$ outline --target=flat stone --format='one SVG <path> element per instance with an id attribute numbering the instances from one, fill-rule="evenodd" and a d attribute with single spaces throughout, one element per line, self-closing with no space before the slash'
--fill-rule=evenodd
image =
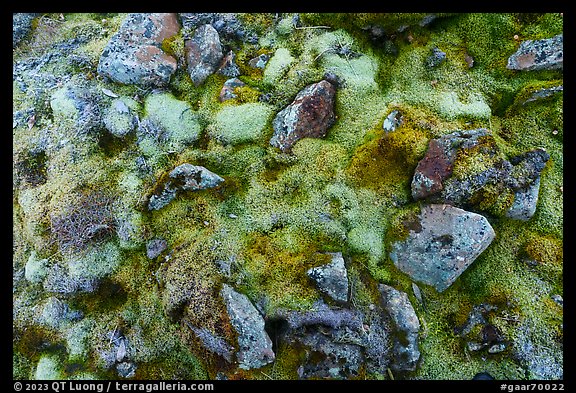
<path id="1" fill-rule="evenodd" d="M 293 102 L 288 106 L 278 113 L 273 122 L 274 134 L 270 141 L 271 145 L 279 148 L 284 152 L 290 151 L 295 142 L 306 137 L 321 138 L 325 136 L 328 128 L 335 122 L 334 106 L 335 94 L 335 89 L 332 84 L 324 80 L 308 86 L 299 92 Z"/>
<path id="2" fill-rule="evenodd" d="M 206 24 L 197 28 L 192 38 L 185 41 L 185 49 L 188 71 L 193 82 L 197 86 L 201 85 L 206 79 L 209 76 L 215 72 L 221 63 L 223 56 L 222 48 L 218 33 L 211 24 Z"/>
<path id="3" fill-rule="evenodd" d="M 330 263 L 310 269 L 307 272 L 308 276 L 313 280 L 314 280 L 318 288 L 333 299 L 340 302 L 347 302 L 348 298 L 348 281 L 347 272 L 342 254 L 343 253 L 331 253 L 332 259 Z"/>
<path id="4" fill-rule="evenodd" d="M 246 370 L 262 367 L 274 361 L 275 355 L 272 349 L 272 342 L 264 329 L 265 325 L 264 319 L 246 296 L 237 292 L 227 284 L 223 284 L 221 295 L 224 300 L 231 323 L 238 335 L 238 342 L 239 350 L 237 354 L 237 359 L 239 363 L 239 367 Z"/>
<path id="5" fill-rule="evenodd" d="M 99 60 L 98 73 L 116 82 L 123 84 L 134 84 L 146 87 L 156 86 L 157 87 L 166 86 L 177 67 L 177 62 L 175 58 L 165 53 L 161 48 L 163 41 L 176 35 L 181 30 L 176 13 L 134 13 L 127 16 L 119 30 L 111 39 L 105 48 Z"/>
<path id="6" fill-rule="evenodd" d="M 539 40 L 529 40 L 523 41 L 517 51 L 509 57 L 507 65 L 508 69 L 524 71 L 563 69 L 563 33 L 552 38 Z"/>
<path id="7" fill-rule="evenodd" d="M 397 268 L 409 275 L 412 279 L 435 287 L 437 291 L 442 292 L 450 286 L 490 244 L 496 235 L 494 231 L 484 216 L 444 204 L 431 204 L 423 207 L 415 227 L 420 230 L 410 230 L 408 237 L 405 241 L 398 241 L 393 244 L 390 256 Z"/>

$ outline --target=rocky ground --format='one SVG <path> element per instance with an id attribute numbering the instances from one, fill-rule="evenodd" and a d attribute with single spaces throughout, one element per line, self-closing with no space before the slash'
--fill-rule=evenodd
<path id="1" fill-rule="evenodd" d="M 563 14 L 142 14 L 13 14 L 13 373 L 15 379 L 402 379 L 553 379 L 563 379 Z"/>

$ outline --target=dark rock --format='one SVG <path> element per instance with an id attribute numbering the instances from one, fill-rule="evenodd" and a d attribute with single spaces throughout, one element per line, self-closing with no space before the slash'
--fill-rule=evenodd
<path id="1" fill-rule="evenodd" d="M 118 373 L 119 376 L 123 378 L 131 378 L 135 376 L 135 374 L 137 367 L 134 363 L 130 362 L 121 362 L 116 365 L 116 369 Z"/>
<path id="2" fill-rule="evenodd" d="M 249 60 L 248 64 L 252 67 L 255 68 L 264 69 L 270 57 L 268 54 L 262 54 L 258 56 Z"/>
<path id="3" fill-rule="evenodd" d="M 524 105 L 528 103 L 536 101 L 550 97 L 556 94 L 556 93 L 563 92 L 563 85 L 559 85 L 561 86 L 556 86 L 551 88 L 541 89 L 536 91 L 527 99 L 523 102 L 523 106 Z"/>
<path id="4" fill-rule="evenodd" d="M 324 80 L 308 86 L 299 92 L 293 102 L 287 107 L 278 113 L 273 122 L 274 134 L 270 141 L 271 145 L 279 148 L 284 152 L 290 151 L 294 143 L 300 139 L 307 137 L 321 138 L 325 136 L 328 128 L 335 122 L 334 106 L 335 92 L 334 86 L 328 82 Z"/>
<path id="5" fill-rule="evenodd" d="M 396 371 L 413 371 L 416 369 L 420 355 L 418 343 L 418 338 L 420 327 L 419 320 L 411 303 L 406 293 L 399 291 L 392 287 L 384 284 L 379 284 L 378 288 L 381 294 L 383 306 L 390 317 L 395 330 L 395 335 L 391 368 Z"/>
<path id="6" fill-rule="evenodd" d="M 496 306 L 486 303 L 482 303 L 473 307 L 469 314 L 466 322 L 461 326 L 454 328 L 455 333 L 462 336 L 466 336 L 471 332 L 473 328 L 479 324 L 481 325 L 485 325 L 488 323 L 487 318 L 488 313 L 498 310 Z"/>
<path id="7" fill-rule="evenodd" d="M 184 29 L 189 31 L 193 31 L 202 25 L 209 24 L 213 26 L 217 31 L 221 39 L 225 41 L 224 44 L 232 44 L 232 41 L 240 40 L 240 41 L 251 44 L 256 44 L 258 41 L 258 35 L 246 29 L 245 27 L 234 13 L 180 13 L 180 15 Z"/>
<path id="8" fill-rule="evenodd" d="M 118 32 L 111 39 L 105 48 L 100 58 L 98 66 L 98 73 L 116 82 L 123 84 L 136 84 L 144 87 L 159 86 L 166 86 L 177 67 L 177 62 L 175 58 L 165 53 L 161 48 L 163 41 L 176 35 L 181 30 L 176 14 L 172 13 L 135 13 L 129 15 L 123 22 Z"/>
<path id="9" fill-rule="evenodd" d="M 383 127 L 384 131 L 389 132 L 391 132 L 395 130 L 401 125 L 403 120 L 403 116 L 401 114 L 398 110 L 393 110 L 385 119 L 383 123 Z"/>
<path id="10" fill-rule="evenodd" d="M 528 40 L 523 42 L 515 53 L 508 58 L 507 69 L 526 71 L 539 70 L 546 70 L 563 69 L 563 33 L 552 38 L 539 40 Z"/>
<path id="11" fill-rule="evenodd" d="M 217 186 L 225 180 L 216 174 L 201 166 L 197 166 L 186 163 L 180 165 L 172 170 L 169 174 L 169 179 L 165 184 L 163 189 L 159 194 L 155 194 L 150 197 L 148 208 L 150 210 L 157 210 L 165 206 L 174 199 L 178 191 L 199 191 Z"/>
<path id="12" fill-rule="evenodd" d="M 428 26 L 430 24 L 435 20 L 437 19 L 437 15 L 435 14 L 428 14 L 419 22 L 419 26 L 424 27 Z"/>
<path id="13" fill-rule="evenodd" d="M 419 231 L 411 230 L 406 240 L 398 241 L 393 244 L 390 256 L 397 268 L 410 276 L 413 280 L 434 286 L 438 292 L 442 292 L 451 285 L 490 244 L 495 236 L 494 231 L 484 216 L 444 204 L 425 205 L 421 212 L 417 224 Z"/>
<path id="14" fill-rule="evenodd" d="M 506 346 L 507 347 L 505 343 L 498 343 L 493 345 L 488 349 L 488 353 L 493 354 L 500 353 L 506 350 Z"/>
<path id="15" fill-rule="evenodd" d="M 337 309 L 333 309 L 322 303 L 317 303 L 311 311 L 300 311 L 284 312 L 280 311 L 275 315 L 270 317 L 286 319 L 289 329 L 297 329 L 301 327 L 316 325 L 321 325 L 333 329 L 338 329 L 346 327 L 352 330 L 362 330 L 362 320 L 360 311 L 341 308 Z"/>
<path id="16" fill-rule="evenodd" d="M 238 87 L 245 86 L 245 83 L 240 80 L 241 79 L 235 78 L 231 78 L 233 79 L 228 79 L 224 84 L 222 89 L 221 90 L 219 97 L 220 102 L 223 102 L 227 100 L 232 99 L 237 97 L 235 93 L 234 94 L 234 89 Z"/>
<path id="17" fill-rule="evenodd" d="M 187 68 L 193 82 L 197 87 L 205 81 L 207 77 L 215 72 L 222 61 L 223 57 L 222 47 L 220 41 L 218 33 L 211 25 L 207 24 L 197 28 L 192 38 L 185 41 L 185 50 L 187 62 Z"/>
<path id="18" fill-rule="evenodd" d="M 489 373 L 485 372 L 481 372 L 479 373 L 478 373 L 471 379 L 476 380 L 494 380 L 494 376 L 493 378 Z"/>
<path id="19" fill-rule="evenodd" d="M 346 267 L 341 253 L 331 253 L 332 259 L 330 263 L 313 268 L 307 271 L 308 276 L 315 282 L 320 291 L 326 294 L 336 301 L 345 303 L 348 299 L 348 280 Z"/>
<path id="20" fill-rule="evenodd" d="M 345 87 L 346 83 L 344 79 L 333 72 L 331 71 L 326 71 L 323 77 L 326 81 L 330 83 L 336 88 L 341 88 Z"/>
<path id="21" fill-rule="evenodd" d="M 275 357 L 272 347 L 272 343 L 264 328 L 265 324 L 264 320 L 250 301 L 246 296 L 237 292 L 227 284 L 224 284 L 220 294 L 224 300 L 230 319 L 232 325 L 238 334 L 238 344 L 239 350 L 237 354 L 237 359 L 239 363 L 239 367 L 246 370 L 255 368 L 259 368 L 274 361 Z"/>
<path id="22" fill-rule="evenodd" d="M 167 243 L 165 239 L 153 239 L 149 241 L 148 241 L 146 245 L 146 250 L 147 256 L 149 259 L 153 259 L 159 256 L 167 247 Z"/>
<path id="23" fill-rule="evenodd" d="M 12 17 L 13 27 L 13 49 L 28 35 L 31 30 L 32 26 L 32 20 L 39 14 L 35 13 L 13 13 Z"/>
<path id="24" fill-rule="evenodd" d="M 430 56 L 426 58 L 426 63 L 427 67 L 432 68 L 436 67 L 443 63 L 446 59 L 446 53 L 442 51 L 438 48 L 434 47 Z"/>
<path id="25" fill-rule="evenodd" d="M 235 53 L 233 51 L 229 51 L 224 57 L 217 71 L 219 73 L 230 78 L 234 78 L 240 75 L 240 70 L 238 66 L 235 61 L 236 57 Z"/>
<path id="26" fill-rule="evenodd" d="M 231 345 L 227 343 L 225 339 L 221 337 L 215 335 L 207 329 L 203 327 L 202 328 L 194 327 L 187 323 L 190 328 L 196 335 L 201 341 L 205 348 L 214 353 L 221 356 L 225 359 L 230 363 L 232 362 L 234 353 L 234 349 Z"/>

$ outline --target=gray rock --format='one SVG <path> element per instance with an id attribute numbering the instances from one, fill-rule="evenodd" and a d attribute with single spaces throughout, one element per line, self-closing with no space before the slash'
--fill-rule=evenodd
<path id="1" fill-rule="evenodd" d="M 188 163 L 184 163 L 173 169 L 169 174 L 169 179 L 160 194 L 151 195 L 148 206 L 148 210 L 158 210 L 166 205 L 174 199 L 178 191 L 198 191 L 216 187 L 225 180 L 216 174 L 201 166 L 196 166 Z"/>
<path id="2" fill-rule="evenodd" d="M 249 60 L 248 64 L 252 67 L 255 68 L 264 69 L 270 57 L 268 54 L 262 54 L 258 56 Z"/>
<path id="3" fill-rule="evenodd" d="M 31 30 L 32 26 L 32 20 L 39 14 L 35 13 L 13 13 L 12 17 L 13 27 L 13 49 L 28 35 Z"/>
<path id="4" fill-rule="evenodd" d="M 487 314 L 498 309 L 496 306 L 486 303 L 481 303 L 481 304 L 474 306 L 470 312 L 466 321 L 462 326 L 457 327 L 454 329 L 455 333 L 463 337 L 469 334 L 475 326 L 480 325 L 488 325 Z"/>
<path id="5" fill-rule="evenodd" d="M 153 239 L 149 241 L 148 241 L 146 245 L 146 250 L 147 256 L 149 259 L 153 259 L 159 256 L 167 247 L 167 241 L 164 239 Z"/>
<path id="6" fill-rule="evenodd" d="M 239 350 L 237 354 L 237 359 L 239 363 L 239 367 L 245 370 L 262 367 L 274 361 L 275 355 L 272 349 L 272 342 L 264 329 L 265 324 L 264 320 L 250 301 L 246 296 L 237 292 L 225 283 L 220 293 L 224 300 L 231 323 L 238 335 L 238 344 Z"/>
<path id="7" fill-rule="evenodd" d="M 534 214 L 536 210 L 540 184 L 540 179 L 537 179 L 530 185 L 526 189 L 517 191 L 515 192 L 513 205 L 506 211 L 506 216 L 510 218 L 525 221 L 529 220 Z"/>
<path id="8" fill-rule="evenodd" d="M 418 230 L 411 230 L 406 240 L 398 241 L 393 244 L 390 256 L 397 268 L 410 276 L 413 280 L 434 286 L 438 292 L 442 292 L 450 286 L 490 244 L 495 236 L 494 231 L 484 216 L 444 204 L 432 204 L 423 207 L 418 220 L 414 226 Z"/>
<path id="9" fill-rule="evenodd" d="M 467 346 L 468 350 L 472 352 L 476 352 L 482 350 L 485 346 L 485 344 L 471 341 L 472 342 L 467 342 Z"/>
<path id="10" fill-rule="evenodd" d="M 506 344 L 504 343 L 498 343 L 493 345 L 488 349 L 488 353 L 493 354 L 500 353 L 506 350 Z"/>
<path id="11" fill-rule="evenodd" d="M 419 22 L 419 26 L 424 27 L 428 26 L 431 23 L 435 20 L 436 20 L 438 16 L 435 14 L 428 14 Z"/>
<path id="12" fill-rule="evenodd" d="M 193 31 L 202 25 L 209 24 L 213 26 L 218 31 L 220 38 L 231 43 L 238 40 L 246 43 L 255 44 L 258 42 L 258 35 L 247 30 L 242 23 L 234 13 L 180 13 L 180 15 L 184 29 L 189 31 Z"/>
<path id="13" fill-rule="evenodd" d="M 221 356 L 225 359 L 230 363 L 232 362 L 234 353 L 234 348 L 223 338 L 215 335 L 204 327 L 200 328 L 192 326 L 187 322 L 186 322 L 189 327 L 196 335 L 199 338 L 206 349 Z"/>
<path id="14" fill-rule="evenodd" d="M 138 121 L 137 117 L 122 99 L 115 99 L 107 109 L 104 114 L 103 121 L 106 128 L 112 135 L 119 137 L 123 137 L 125 136 L 136 128 Z"/>
<path id="15" fill-rule="evenodd" d="M 215 72 L 223 59 L 223 54 L 218 32 L 209 24 L 205 24 L 197 28 L 192 38 L 185 41 L 185 49 L 188 71 L 193 82 L 197 87 L 205 81 L 207 77 Z"/>
<path id="16" fill-rule="evenodd" d="M 561 86 L 557 86 L 550 88 L 541 89 L 536 91 L 527 99 L 523 102 L 523 106 L 524 105 L 528 103 L 536 101 L 550 97 L 556 94 L 556 93 L 563 92 L 563 85 L 559 85 Z"/>
<path id="17" fill-rule="evenodd" d="M 544 331 L 535 324 L 532 319 L 527 319 L 518 327 L 515 335 L 515 339 L 512 344 L 512 350 L 514 358 L 526 368 L 528 379 L 547 380 L 563 380 L 563 344 L 558 342 L 550 337 L 550 332 Z"/>
<path id="18" fill-rule="evenodd" d="M 233 79 L 228 79 L 224 84 L 219 95 L 219 98 L 220 102 L 223 102 L 230 99 L 236 98 L 237 96 L 234 92 L 234 88 L 245 86 L 245 83 L 240 80 L 241 79 L 235 78 L 231 78 Z"/>
<path id="19" fill-rule="evenodd" d="M 418 340 L 420 325 L 419 320 L 411 303 L 410 302 L 407 294 L 392 287 L 384 284 L 379 284 L 378 288 L 381 294 L 383 306 L 390 317 L 395 330 L 395 336 L 393 350 L 394 354 L 392 358 L 393 362 L 391 368 L 396 371 L 413 371 L 416 369 L 420 355 Z"/>
<path id="20" fill-rule="evenodd" d="M 134 377 L 136 372 L 137 366 L 132 362 L 121 362 L 116 365 L 116 369 L 118 373 L 119 376 L 123 378 L 130 378 Z"/>
<path id="21" fill-rule="evenodd" d="M 330 263 L 310 269 L 307 272 L 308 276 L 315 282 L 320 291 L 326 294 L 336 301 L 347 303 L 348 297 L 348 281 L 347 272 L 342 254 L 343 253 L 331 253 L 332 259 Z"/>
<path id="22" fill-rule="evenodd" d="M 301 90 L 291 104 L 278 113 L 273 121 L 274 134 L 270 141 L 271 145 L 279 148 L 284 152 L 290 151 L 294 143 L 300 139 L 307 137 L 321 138 L 325 136 L 328 129 L 335 121 L 334 107 L 335 93 L 335 89 L 332 84 L 324 80 L 308 86 Z"/>
<path id="23" fill-rule="evenodd" d="M 552 38 L 539 40 L 528 40 L 521 43 L 517 51 L 508 58 L 507 69 L 526 71 L 539 70 L 546 70 L 563 69 L 563 33 Z"/>
<path id="24" fill-rule="evenodd" d="M 240 75 L 240 70 L 238 66 L 235 61 L 236 57 L 235 53 L 233 51 L 229 51 L 224 57 L 217 71 L 219 73 L 230 78 L 234 78 Z"/>
<path id="25" fill-rule="evenodd" d="M 389 132 L 391 132 L 395 130 L 402 124 L 403 118 L 401 114 L 398 110 L 393 110 L 385 119 L 383 123 L 383 127 L 384 131 Z"/>
<path id="26" fill-rule="evenodd" d="M 110 39 L 99 60 L 98 69 L 99 74 L 121 84 L 136 84 L 144 87 L 159 86 L 166 86 L 177 67 L 177 62 L 175 58 L 165 53 L 161 48 L 163 41 L 176 35 L 181 30 L 176 14 L 172 13 L 134 13 L 127 16 L 120 27 L 119 31 Z"/>
<path id="27" fill-rule="evenodd" d="M 438 48 L 434 47 L 430 56 L 426 58 L 426 63 L 427 67 L 432 68 L 436 67 L 443 63 L 446 59 L 446 53 L 442 51 Z"/>

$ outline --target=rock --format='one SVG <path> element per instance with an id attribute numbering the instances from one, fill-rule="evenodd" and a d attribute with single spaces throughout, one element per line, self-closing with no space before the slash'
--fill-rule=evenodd
<path id="1" fill-rule="evenodd" d="M 508 69 L 524 71 L 543 70 L 548 70 L 563 69 L 563 33 L 552 38 L 539 40 L 527 40 L 521 43 L 517 51 L 509 57 L 507 65 Z"/>
<path id="2" fill-rule="evenodd" d="M 347 303 L 348 297 L 348 280 L 346 267 L 341 253 L 331 253 L 332 259 L 330 263 L 310 269 L 307 272 L 308 276 L 315 282 L 320 291 L 326 294 L 336 301 Z"/>
<path id="3" fill-rule="evenodd" d="M 489 373 L 485 372 L 479 372 L 481 373 L 477 373 L 472 379 L 473 380 L 494 380 L 494 376 L 493 378 Z"/>
<path id="4" fill-rule="evenodd" d="M 398 128 L 402 123 L 403 118 L 401 114 L 398 110 L 393 110 L 385 119 L 383 123 L 383 128 L 385 132 L 391 132 Z"/>
<path id="5" fill-rule="evenodd" d="M 270 57 L 268 54 L 262 54 L 258 56 L 249 60 L 248 64 L 252 67 L 255 68 L 264 69 Z"/>
<path id="6" fill-rule="evenodd" d="M 237 354 L 237 359 L 239 363 L 239 367 L 246 370 L 262 367 L 274 361 L 275 357 L 272 347 L 272 342 L 264 329 L 265 325 L 264 320 L 250 301 L 246 296 L 237 292 L 227 284 L 223 284 L 221 295 L 223 297 L 231 323 L 238 335 L 238 344 L 239 350 Z"/>
<path id="7" fill-rule="evenodd" d="M 396 336 L 394 340 L 393 352 L 394 352 L 391 368 L 396 371 L 415 371 L 420 355 L 418 344 L 418 338 L 420 327 L 420 322 L 410 301 L 407 294 L 392 287 L 384 284 L 379 284 L 378 288 L 381 294 L 382 303 L 384 308 L 390 317 L 395 330 Z"/>
<path id="8" fill-rule="evenodd" d="M 146 252 L 147 256 L 149 259 L 153 259 L 159 256 L 167 247 L 167 243 L 165 239 L 153 239 L 149 241 L 148 241 L 146 245 Z"/>
<path id="9" fill-rule="evenodd" d="M 210 24 L 206 24 L 197 28 L 192 38 L 185 41 L 185 49 L 188 71 L 193 82 L 197 87 L 205 81 L 207 77 L 215 72 L 223 59 L 222 47 L 220 41 L 218 33 Z"/>
<path id="10" fill-rule="evenodd" d="M 50 105 L 55 119 L 63 124 L 70 124 L 77 129 L 79 134 L 85 134 L 99 131 L 102 125 L 101 100 L 99 94 L 92 88 L 80 85 L 70 82 L 53 93 L 50 99 Z"/>
<path id="11" fill-rule="evenodd" d="M 270 141 L 271 145 L 279 148 L 284 152 L 290 151 L 294 143 L 300 139 L 307 137 L 321 138 L 325 136 L 328 128 L 335 122 L 334 106 L 335 92 L 334 86 L 328 82 L 324 80 L 308 86 L 299 92 L 293 102 L 287 107 L 278 113 L 273 122 L 274 134 Z"/>
<path id="12" fill-rule="evenodd" d="M 230 78 L 234 78 L 240 75 L 240 70 L 238 66 L 235 61 L 236 57 L 235 53 L 233 51 L 229 51 L 224 57 L 217 71 L 219 73 Z"/>
<path id="13" fill-rule="evenodd" d="M 557 86 L 549 88 L 541 89 L 536 91 L 527 99 L 522 104 L 524 105 L 528 103 L 536 101 L 550 97 L 557 93 L 562 92 L 563 92 L 563 85 L 559 85 L 561 86 Z"/>
<path id="14" fill-rule="evenodd" d="M 436 20 L 438 16 L 435 14 L 428 14 L 419 22 L 419 26 L 424 27 L 428 26 L 430 24 L 435 20 Z"/>
<path id="15" fill-rule="evenodd" d="M 486 345 L 481 343 L 475 342 L 467 342 L 467 346 L 468 350 L 472 352 L 476 352 L 482 350 L 485 346 Z"/>
<path id="16" fill-rule="evenodd" d="M 486 318 L 487 314 L 498 309 L 496 306 L 486 303 L 482 303 L 473 307 L 469 314 L 466 322 L 461 326 L 455 328 L 454 332 L 462 337 L 467 335 L 471 332 L 473 328 L 479 324 L 484 325 L 488 323 Z"/>
<path id="17" fill-rule="evenodd" d="M 200 328 L 192 326 L 187 322 L 186 322 L 189 327 L 196 335 L 199 338 L 206 349 L 221 356 L 225 359 L 231 364 L 233 357 L 234 353 L 234 349 L 231 345 L 227 343 L 225 339 L 221 337 L 215 335 L 205 328 Z"/>
<path id="18" fill-rule="evenodd" d="M 230 42 L 239 40 L 246 43 L 255 44 L 258 42 L 258 35 L 251 32 L 246 29 L 238 18 L 235 13 L 180 13 L 183 26 L 186 30 L 192 31 L 202 25 L 209 24 L 213 26 L 218 31 L 220 38 Z"/>
<path id="19" fill-rule="evenodd" d="M 120 137 L 124 137 L 129 133 L 135 129 L 138 123 L 138 119 L 137 117 L 126 103 L 126 100 L 130 100 L 131 105 L 135 104 L 134 100 L 118 98 L 113 101 L 112 102 L 105 112 L 103 119 L 104 125 L 109 132 L 115 136 Z"/>
<path id="20" fill-rule="evenodd" d="M 130 362 L 121 362 L 116 365 L 116 369 L 118 373 L 119 376 L 123 378 L 131 378 L 135 376 L 136 371 L 137 367 L 134 363 Z"/>
<path id="21" fill-rule="evenodd" d="M 551 298 L 553 301 L 561 307 L 563 307 L 563 299 L 561 295 L 557 294 L 553 295 L 552 294 Z"/>
<path id="22" fill-rule="evenodd" d="M 12 17 L 13 27 L 13 49 L 28 35 L 32 28 L 32 22 L 34 18 L 39 14 L 36 13 L 13 13 Z"/>
<path id="23" fill-rule="evenodd" d="M 442 51 L 438 48 L 434 47 L 431 54 L 426 60 L 426 66 L 430 68 L 433 68 L 438 66 L 443 63 L 446 59 L 446 53 Z"/>
<path id="24" fill-rule="evenodd" d="M 41 312 L 37 318 L 38 323 L 54 329 L 58 329 L 64 325 L 82 318 L 83 316 L 82 312 L 71 310 L 68 304 L 55 297 L 49 297 L 42 308 Z"/>
<path id="25" fill-rule="evenodd" d="M 99 74 L 109 78 L 115 82 L 123 84 L 135 84 L 145 87 L 160 86 L 166 86 L 177 67 L 177 62 L 175 58 L 167 54 L 161 49 L 163 41 L 176 35 L 181 28 L 175 13 L 134 13 L 128 15 L 121 25 L 119 31 L 110 39 L 99 60 L 98 69 Z"/>
<path id="26" fill-rule="evenodd" d="M 234 91 L 235 88 L 245 86 L 245 83 L 240 80 L 241 79 L 235 78 L 231 78 L 233 79 L 228 79 L 224 84 L 219 95 L 219 99 L 221 103 L 227 100 L 232 99 L 237 97 Z"/>
<path id="27" fill-rule="evenodd" d="M 529 185 L 526 189 L 515 192 L 513 205 L 506 211 L 506 216 L 510 218 L 525 221 L 529 220 L 534 214 L 536 210 L 540 183 L 540 179 L 537 179 L 533 184 Z"/>
<path id="28" fill-rule="evenodd" d="M 504 343 L 498 343 L 493 345 L 488 349 L 488 353 L 493 354 L 500 353 L 506 350 L 506 344 Z"/>
<path id="29" fill-rule="evenodd" d="M 33 283 L 41 283 L 47 275 L 48 271 L 47 267 L 49 262 L 48 259 L 42 259 L 38 258 L 36 252 L 33 250 L 25 266 L 25 278 L 29 281 Z"/>
<path id="30" fill-rule="evenodd" d="M 423 207 L 419 217 L 419 221 L 415 223 L 416 230 L 411 230 L 406 240 L 398 241 L 393 244 L 390 256 L 397 268 L 410 276 L 413 280 L 434 286 L 438 292 L 442 292 L 450 286 L 490 244 L 495 236 L 494 231 L 484 216 L 444 204 L 432 204 Z"/>
<path id="31" fill-rule="evenodd" d="M 423 299 L 422 294 L 420 289 L 416 283 L 412 282 L 412 289 L 418 304 L 423 305 Z"/>
<path id="32" fill-rule="evenodd" d="M 225 180 L 216 174 L 201 166 L 197 166 L 186 163 L 180 165 L 172 170 L 169 174 L 169 179 L 165 184 L 163 189 L 159 195 L 155 194 L 150 197 L 148 208 L 150 210 L 158 210 L 166 205 L 174 199 L 178 191 L 198 191 L 216 187 Z"/>

